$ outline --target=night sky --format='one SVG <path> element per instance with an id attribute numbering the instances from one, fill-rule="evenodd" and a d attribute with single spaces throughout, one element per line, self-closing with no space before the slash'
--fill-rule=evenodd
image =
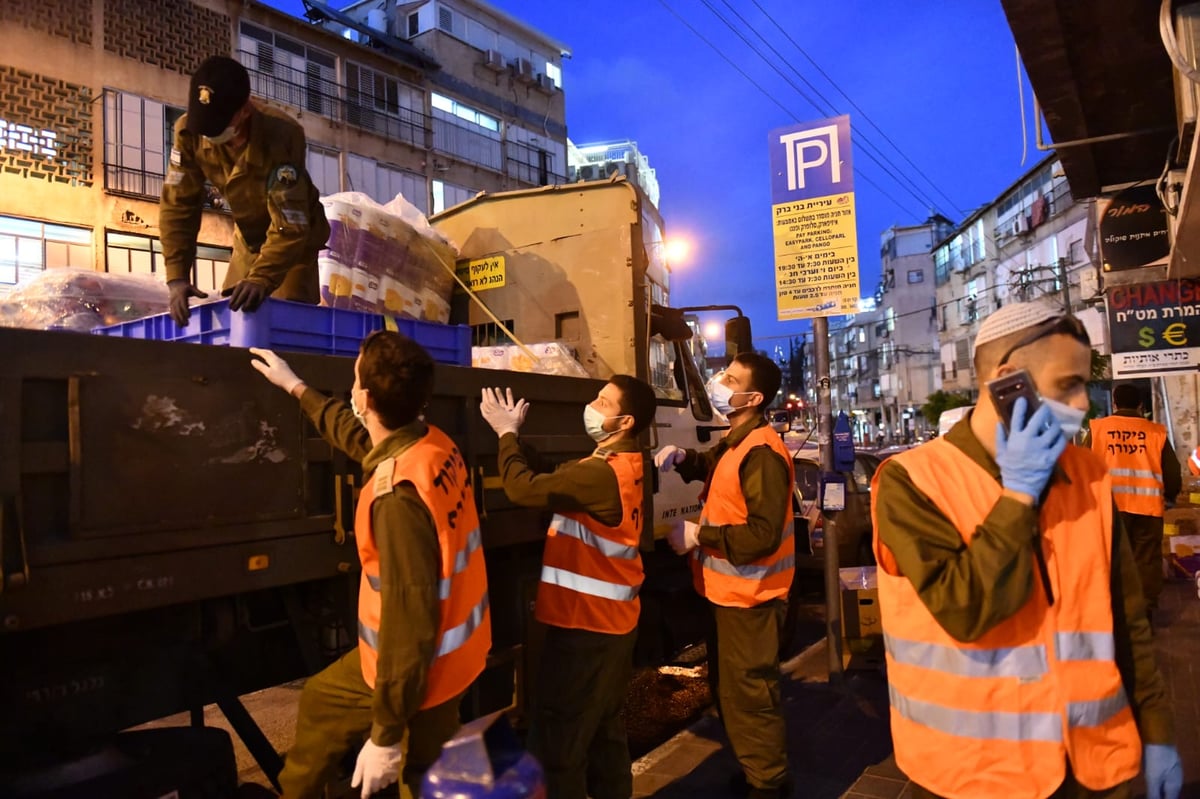
<path id="1" fill-rule="evenodd" d="M 917 1 L 860 0 L 820 3 L 791 0 L 489 0 L 494 5 L 568 46 L 573 57 L 563 63 L 569 137 L 576 143 L 632 138 L 657 170 L 667 234 L 690 239 L 690 256 L 673 274 L 672 305 L 737 304 L 752 318 L 757 346 L 767 350 L 808 328 L 808 322 L 776 321 L 767 139 L 768 130 L 845 113 L 851 115 L 862 295 L 871 296 L 879 280 L 879 236 L 889 226 L 919 224 L 935 209 L 956 222 L 991 200 L 1042 157 L 1033 144 L 1030 89 L 1023 78 L 1027 137 L 1023 141 L 1014 43 L 998 0 Z M 300 0 L 271 0 L 271 5 L 300 16 Z"/>

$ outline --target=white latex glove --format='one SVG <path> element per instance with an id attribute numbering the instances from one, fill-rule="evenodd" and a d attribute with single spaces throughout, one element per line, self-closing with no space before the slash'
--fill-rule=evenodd
<path id="1" fill-rule="evenodd" d="M 656 467 L 662 472 L 667 472 L 671 470 L 685 459 L 687 451 L 674 445 L 668 445 L 656 452 L 653 459 Z"/>
<path id="2" fill-rule="evenodd" d="M 526 416 L 529 406 L 524 399 L 514 401 L 511 388 L 506 388 L 502 394 L 500 389 L 483 388 L 480 407 L 481 414 L 499 437 L 507 433 L 517 434 Z"/>
<path id="3" fill-rule="evenodd" d="M 689 521 L 682 521 L 668 535 L 668 543 L 677 554 L 684 555 L 696 548 L 699 544 L 698 538 L 700 525 Z"/>
<path id="4" fill-rule="evenodd" d="M 292 370 L 286 361 L 269 349 L 257 348 L 250 348 L 250 352 L 263 360 L 252 359 L 251 364 L 258 371 L 270 382 L 290 394 L 297 386 L 303 382 Z"/>
<path id="5" fill-rule="evenodd" d="M 368 738 L 359 752 L 351 783 L 352 789 L 361 786 L 361 799 L 368 799 L 373 794 L 397 782 L 403 762 L 403 752 L 400 744 L 389 746 L 378 746 Z"/>

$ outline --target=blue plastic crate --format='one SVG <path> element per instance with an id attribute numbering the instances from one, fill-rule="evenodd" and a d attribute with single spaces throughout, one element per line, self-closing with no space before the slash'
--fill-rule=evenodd
<path id="1" fill-rule="evenodd" d="M 260 347 L 289 352 L 353 356 L 357 355 L 360 343 L 371 332 L 384 328 L 386 321 L 382 315 L 273 299 L 268 299 L 254 313 L 234 312 L 229 309 L 229 299 L 192 306 L 188 326 L 180 328 L 166 313 L 111 326 L 96 328 L 93 333 L 116 337 L 242 347 Z M 420 343 L 438 363 L 470 366 L 470 328 L 459 325 L 446 325 L 409 319 L 397 318 L 394 323 L 398 331 Z"/>

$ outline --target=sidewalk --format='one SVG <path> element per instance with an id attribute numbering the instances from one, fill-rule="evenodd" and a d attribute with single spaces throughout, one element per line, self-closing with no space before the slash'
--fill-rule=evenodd
<path id="1" fill-rule="evenodd" d="M 822 639 L 793 661 L 792 679 L 784 682 L 784 704 L 788 734 L 789 761 L 795 785 L 795 799 L 904 799 L 909 796 L 907 779 L 896 767 L 891 757 L 886 681 L 881 673 L 873 671 L 848 671 L 843 691 L 828 685 L 826 644 Z M 1200 602 L 1193 582 L 1169 581 L 1160 599 L 1156 647 L 1176 717 L 1177 741 L 1184 766 L 1185 782 L 1182 799 L 1200 799 L 1200 664 Z M 714 712 L 710 711 L 696 724 L 634 763 L 634 799 L 691 799 L 732 796 L 726 788 L 730 776 L 739 771 Z"/>

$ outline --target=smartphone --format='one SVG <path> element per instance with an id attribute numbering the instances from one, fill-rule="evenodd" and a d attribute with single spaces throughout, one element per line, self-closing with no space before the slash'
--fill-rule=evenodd
<path id="1" fill-rule="evenodd" d="M 1031 377 L 1026 370 L 1021 370 L 988 382 L 986 386 L 1006 430 L 1010 430 L 1014 404 L 1018 398 L 1025 397 L 1027 404 L 1026 421 L 1040 405 L 1040 400 Z"/>

